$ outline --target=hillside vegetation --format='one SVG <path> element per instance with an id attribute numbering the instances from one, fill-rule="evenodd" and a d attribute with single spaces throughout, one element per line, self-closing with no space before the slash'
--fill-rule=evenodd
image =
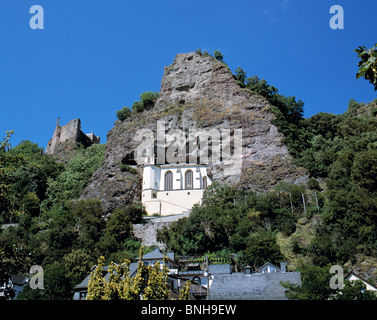
<path id="1" fill-rule="evenodd" d="M 373 283 L 376 279 L 376 269 L 372 267 L 377 259 L 377 99 L 367 104 L 350 100 L 347 111 L 342 114 L 320 113 L 308 118 L 303 117 L 304 102 L 280 94 L 276 88 L 256 76 L 248 78 L 242 69 L 238 67 L 234 76 L 241 88 L 268 100 L 275 116 L 274 123 L 284 135 L 284 141 L 296 164 L 308 170 L 311 178 L 306 186 L 298 186 L 280 180 L 270 191 L 264 192 L 243 189 L 215 182 L 205 191 L 203 204 L 194 207 L 189 217 L 177 221 L 158 231 L 158 239 L 177 254 L 201 257 L 206 254 L 223 258 L 233 257 L 239 269 L 247 265 L 258 267 L 268 261 L 277 264 L 282 261 L 288 261 L 288 269 L 293 270 L 312 265 L 317 268 L 325 268 L 334 264 L 356 268 Z M 141 243 L 134 238 L 132 224 L 141 221 L 145 211 L 139 203 L 115 209 L 110 216 L 105 216 L 100 199 L 77 200 L 103 160 L 105 145 L 94 145 L 86 149 L 77 149 L 77 155 L 65 165 L 56 162 L 52 156 L 44 154 L 38 144 L 23 140 L 16 148 L 11 146 L 12 132 L 8 132 L 1 143 L 0 154 L 0 221 L 3 226 L 0 230 L 0 282 L 5 281 L 10 274 L 27 274 L 31 265 L 43 265 L 46 273 L 46 291 L 25 291 L 23 299 L 70 299 L 73 286 L 82 280 L 101 255 L 107 257 L 106 263 L 136 257 Z M 117 113 L 119 121 L 128 118 L 132 112 L 141 114 L 151 106 L 159 94 L 150 92 L 140 96 L 141 100 L 133 105 L 133 111 L 125 107 Z M 216 58 L 223 62 L 222 54 L 217 53 Z M 124 164 L 123 170 L 131 169 Z"/>

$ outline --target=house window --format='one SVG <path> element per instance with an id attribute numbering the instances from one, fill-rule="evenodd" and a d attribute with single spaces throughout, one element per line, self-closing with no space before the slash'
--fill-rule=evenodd
<path id="1" fill-rule="evenodd" d="M 202 183 L 203 187 L 203 189 L 207 188 L 207 177 L 205 176 L 204 175 Z"/>
<path id="2" fill-rule="evenodd" d="M 193 174 L 192 170 L 187 170 L 185 174 L 185 189 L 193 189 Z"/>
<path id="3" fill-rule="evenodd" d="M 165 190 L 172 190 L 173 188 L 173 173 L 171 171 L 167 171 L 165 174 Z"/>
<path id="4" fill-rule="evenodd" d="M 197 276 L 193 278 L 192 281 L 197 284 L 200 285 L 201 284 L 201 280 L 200 277 Z"/>

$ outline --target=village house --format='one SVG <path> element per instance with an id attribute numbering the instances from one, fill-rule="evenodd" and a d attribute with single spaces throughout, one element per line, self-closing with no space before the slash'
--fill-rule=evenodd
<path id="1" fill-rule="evenodd" d="M 280 281 L 286 282 L 287 281 L 299 285 L 301 284 L 300 272 L 286 272 L 285 263 L 282 263 L 280 268 L 270 263 L 267 263 L 253 272 L 248 266 L 239 272 L 233 272 L 232 265 L 228 263 L 218 264 L 209 264 L 204 269 L 202 263 L 182 263 L 182 261 L 176 261 L 173 252 L 167 252 L 167 258 L 169 271 L 168 280 L 168 284 L 171 290 L 171 297 L 175 298 L 179 297 L 179 291 L 187 281 L 191 281 L 190 295 L 191 299 L 202 300 L 208 299 L 215 300 L 286 300 L 285 293 L 285 289 L 281 286 Z M 157 248 L 151 252 L 143 255 L 142 262 L 147 265 L 153 264 L 157 261 L 163 264 L 164 254 Z M 83 300 L 86 298 L 89 279 L 89 274 L 82 282 L 75 287 L 73 300 Z M 130 263 L 130 276 L 135 276 L 137 269 L 137 262 Z M 107 281 L 109 277 L 108 267 L 104 267 L 104 276 Z M 95 270 L 94 266 L 91 271 Z"/>
<path id="2" fill-rule="evenodd" d="M 360 281 L 366 286 L 366 290 L 371 291 L 376 291 L 377 293 L 377 287 L 372 284 L 368 281 L 363 278 L 355 273 L 353 270 L 346 275 L 344 279 L 348 281 L 355 281 L 359 280 Z"/>

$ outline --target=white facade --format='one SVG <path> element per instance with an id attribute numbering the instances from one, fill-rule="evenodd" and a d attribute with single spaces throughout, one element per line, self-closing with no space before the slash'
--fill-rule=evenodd
<path id="1" fill-rule="evenodd" d="M 207 176 L 206 167 L 202 165 L 190 164 L 176 164 L 172 165 L 168 164 L 158 166 L 154 164 L 154 158 L 147 158 L 143 171 L 142 201 L 149 215 L 158 214 L 163 216 L 183 213 L 190 210 L 196 202 L 200 205 L 204 189 L 212 183 L 211 179 Z"/>
<path id="2" fill-rule="evenodd" d="M 354 281 L 359 280 L 363 282 L 366 286 L 366 290 L 371 291 L 377 291 L 377 288 L 363 279 L 354 273 L 352 271 L 351 273 L 347 275 L 345 279 L 349 281 Z"/>

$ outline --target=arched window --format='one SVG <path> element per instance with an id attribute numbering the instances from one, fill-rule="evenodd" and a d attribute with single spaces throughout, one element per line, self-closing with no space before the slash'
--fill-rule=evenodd
<path id="1" fill-rule="evenodd" d="M 165 174 L 165 182 L 164 187 L 165 185 L 165 190 L 172 190 L 173 188 L 173 173 L 171 171 L 167 171 Z"/>
<path id="2" fill-rule="evenodd" d="M 200 285 L 201 283 L 201 281 L 200 277 L 196 276 L 194 277 L 193 277 L 192 281 L 197 284 Z"/>
<path id="3" fill-rule="evenodd" d="M 203 189 L 207 188 L 207 178 L 205 175 L 202 180 L 202 185 Z"/>
<path id="4" fill-rule="evenodd" d="M 187 170 L 185 174 L 185 189 L 193 189 L 193 174 L 192 170 Z"/>

